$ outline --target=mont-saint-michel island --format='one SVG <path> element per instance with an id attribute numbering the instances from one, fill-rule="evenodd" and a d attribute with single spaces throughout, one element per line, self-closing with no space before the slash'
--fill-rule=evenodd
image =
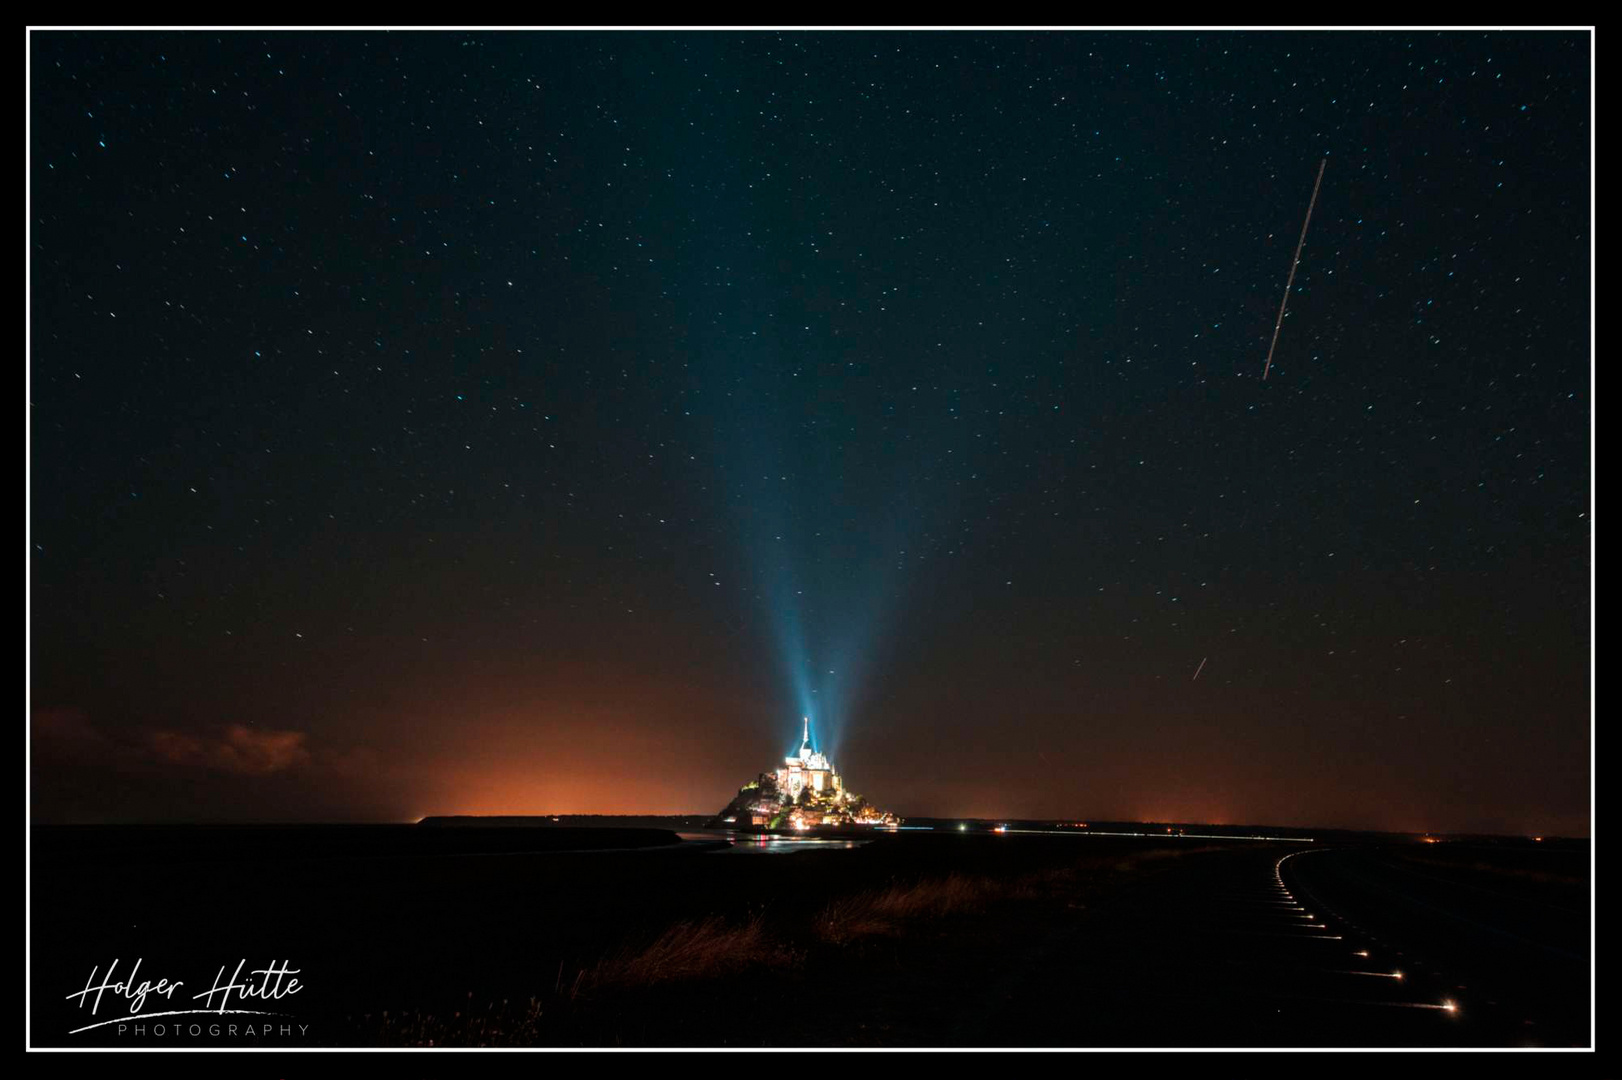
<path id="1" fill-rule="evenodd" d="M 798 751 L 785 757 L 777 769 L 764 772 L 744 785 L 714 820 L 717 825 L 773 830 L 788 829 L 799 831 L 857 826 L 896 827 L 901 821 L 893 814 L 874 807 L 864 797 L 847 789 L 840 774 L 826 755 L 813 747 L 809 717 L 802 719 L 802 741 Z"/>

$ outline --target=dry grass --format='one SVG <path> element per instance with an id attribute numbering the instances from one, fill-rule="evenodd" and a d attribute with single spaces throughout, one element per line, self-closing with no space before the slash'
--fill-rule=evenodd
<path id="1" fill-rule="evenodd" d="M 734 975 L 759 966 L 783 966 L 795 962 L 797 955 L 769 932 L 760 914 L 739 923 L 715 916 L 678 923 L 646 946 L 621 949 L 558 988 L 568 998 L 587 996 L 598 990 L 644 987 L 679 980 L 698 980 Z M 1073 890 L 1079 874 L 1074 867 L 1049 868 L 1006 880 L 953 874 L 944 877 L 898 884 L 832 901 L 815 918 L 811 929 L 816 939 L 838 945 L 867 936 L 900 934 L 910 922 L 979 912 L 1002 900 L 1050 898 Z"/>
<path id="2" fill-rule="evenodd" d="M 1087 861 L 1048 867 L 1007 879 L 957 875 L 897 885 L 831 902 L 816 918 L 813 930 L 822 941 L 840 944 L 868 936 L 900 934 L 908 921 L 978 912 L 997 901 L 1057 900 L 1073 896 L 1085 880 L 1103 874 L 1132 873 L 1150 861 L 1221 849 L 1211 846 L 1162 852 L 1156 851 L 1136 853 L 1125 859 Z"/>
<path id="3" fill-rule="evenodd" d="M 988 879 L 954 874 L 945 878 L 893 885 L 885 889 L 856 895 L 830 903 L 817 917 L 814 928 L 817 936 L 826 941 L 841 943 L 865 936 L 899 933 L 904 922 L 924 918 L 935 918 L 978 911 L 993 900 L 1009 894 L 1013 886 Z"/>
<path id="4" fill-rule="evenodd" d="M 759 965 L 776 966 L 791 962 L 792 954 L 768 934 L 761 917 L 757 915 L 742 923 L 730 923 L 718 916 L 677 923 L 646 947 L 624 949 L 580 974 L 571 995 L 587 994 L 601 988 L 647 986 L 675 980 L 703 979 L 732 975 Z"/>
<path id="5" fill-rule="evenodd" d="M 739 922 L 713 916 L 676 923 L 644 945 L 630 944 L 585 970 L 560 965 L 549 996 L 524 1003 L 492 1002 L 477 1010 L 470 992 L 467 1007 L 448 1015 L 400 1014 L 363 1017 L 364 1025 L 381 1045 L 474 1046 L 529 1045 L 577 1037 L 576 1025 L 591 1014 L 592 999 L 680 982 L 721 978 L 798 964 L 815 941 L 839 947 L 865 938 L 901 935 L 929 920 L 980 913 L 1007 902 L 1044 901 L 1079 909 L 1098 884 L 1178 856 L 1220 849 L 1206 847 L 1132 853 L 1129 857 L 1103 856 L 1042 867 L 1011 877 L 957 875 L 896 883 L 831 901 L 816 914 L 810 926 L 792 919 L 778 924 L 774 935 L 758 913 Z"/>
<path id="6" fill-rule="evenodd" d="M 347 1017 L 349 1024 L 363 1033 L 361 1045 L 437 1047 L 441 1046 L 483 1047 L 532 1045 L 538 1035 L 543 1014 L 540 999 L 532 998 L 523 1003 L 486 1001 L 481 1009 L 469 990 L 467 1005 L 448 1014 L 425 1013 L 419 1010 L 391 1011 Z M 353 1045 L 347 1041 L 338 1045 Z"/>

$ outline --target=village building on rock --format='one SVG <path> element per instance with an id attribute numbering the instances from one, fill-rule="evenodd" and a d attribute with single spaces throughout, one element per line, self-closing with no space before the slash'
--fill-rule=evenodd
<path id="1" fill-rule="evenodd" d="M 865 799 L 846 790 L 842 779 L 827 756 L 811 747 L 808 717 L 804 723 L 802 743 L 797 753 L 784 758 L 782 766 L 745 785 L 718 817 L 718 823 L 761 828 L 805 830 L 817 827 L 859 826 L 895 826 L 899 820 L 892 814 L 872 808 Z"/>

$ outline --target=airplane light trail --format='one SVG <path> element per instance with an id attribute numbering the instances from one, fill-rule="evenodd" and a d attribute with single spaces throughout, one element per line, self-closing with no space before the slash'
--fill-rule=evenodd
<path id="1" fill-rule="evenodd" d="M 1288 278 L 1264 370 L 1263 380 L 1266 381 L 1284 317 L 1288 299 L 1310 221 L 1327 161 L 1327 156 L 1321 162 L 1301 234 Z"/>

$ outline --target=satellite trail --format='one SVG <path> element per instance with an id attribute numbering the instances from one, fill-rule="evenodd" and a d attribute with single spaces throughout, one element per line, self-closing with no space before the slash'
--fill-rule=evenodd
<path id="1" fill-rule="evenodd" d="M 1271 362 L 1282 325 L 1289 294 L 1291 289 L 1306 235 L 1327 161 L 1327 156 L 1321 162 L 1301 234 L 1292 264 L 1267 358 L 1263 379 L 1265 381 L 1270 370 Z"/>
<path id="2" fill-rule="evenodd" d="M 1208 657 L 1203 658 L 1194 675 L 1191 681 L 1197 681 L 1200 673 L 1205 665 Z"/>

